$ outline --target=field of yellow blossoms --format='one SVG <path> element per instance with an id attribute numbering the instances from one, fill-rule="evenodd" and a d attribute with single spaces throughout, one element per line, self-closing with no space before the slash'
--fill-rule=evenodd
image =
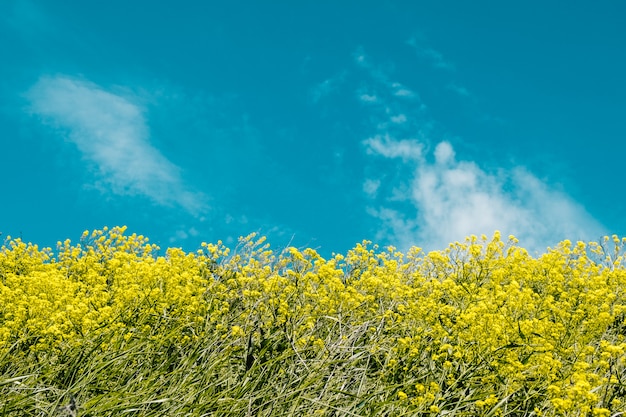
<path id="1" fill-rule="evenodd" d="M 8 238 L 0 250 L 0 416 L 571 416 L 620 416 L 626 412 L 626 262 L 622 256 L 626 241 L 615 236 L 596 243 L 564 242 L 538 256 L 532 256 L 511 237 L 471 237 L 442 251 L 425 253 L 416 247 L 405 253 L 363 242 L 345 254 L 325 259 L 311 249 L 287 248 L 275 251 L 259 236 L 247 236 L 231 251 L 218 241 L 189 254 L 179 249 L 161 250 L 142 236 L 125 234 L 124 226 L 84 233 L 79 243 L 60 242 L 54 250 Z"/>

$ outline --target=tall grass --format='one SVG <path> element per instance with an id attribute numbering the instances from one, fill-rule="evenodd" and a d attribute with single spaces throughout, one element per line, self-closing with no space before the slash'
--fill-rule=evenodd
<path id="1" fill-rule="evenodd" d="M 325 260 L 312 250 L 289 248 L 275 254 L 263 240 L 249 235 L 232 253 L 221 244 L 208 244 L 194 254 L 171 248 L 163 257 L 142 236 L 125 236 L 123 227 L 85 233 L 80 243 L 60 242 L 56 252 L 9 238 L 0 252 L 0 415 L 7 416 L 462 416 L 616 416 L 625 411 L 626 274 L 621 241 L 614 237 L 598 244 L 564 243 L 535 259 L 511 241 L 471 237 L 440 252 L 425 254 L 416 248 L 404 253 L 363 242 L 348 253 Z"/>

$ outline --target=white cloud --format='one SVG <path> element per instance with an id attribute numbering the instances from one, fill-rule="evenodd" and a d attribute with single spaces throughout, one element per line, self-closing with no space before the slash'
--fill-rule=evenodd
<path id="1" fill-rule="evenodd" d="M 415 245 L 428 250 L 443 249 L 451 242 L 464 240 L 469 235 L 491 235 L 498 229 L 504 236 L 515 235 L 527 249 L 540 251 L 564 239 L 577 240 L 597 239 L 605 229 L 579 204 L 564 193 L 555 189 L 522 167 L 502 168 L 493 172 L 486 171 L 475 161 L 460 159 L 450 141 L 437 141 L 433 147 L 432 135 L 440 134 L 437 123 L 417 94 L 412 92 L 414 99 L 407 101 L 398 92 L 407 88 L 389 78 L 388 74 L 369 61 L 357 60 L 358 64 L 368 72 L 370 90 L 376 91 L 379 101 L 377 106 L 367 107 L 374 132 L 362 143 L 367 154 L 374 157 L 368 167 L 368 180 L 364 183 L 363 192 L 370 198 L 375 199 L 377 206 L 368 208 L 368 213 L 380 221 L 379 239 L 404 248 Z M 414 40 L 408 42 L 435 67 L 450 70 L 454 68 L 437 51 L 422 46 Z M 470 94 L 467 90 L 455 84 L 457 94 Z M 359 56 L 364 56 L 363 50 L 359 50 Z M 380 157 L 388 160 L 381 164 Z"/>
<path id="2" fill-rule="evenodd" d="M 405 87 L 401 84 L 397 82 L 393 82 L 392 84 L 391 82 L 391 88 L 394 96 L 401 97 L 411 98 L 416 96 L 414 92 L 409 89 Z"/>
<path id="3" fill-rule="evenodd" d="M 160 205 L 177 205 L 195 215 L 206 209 L 205 198 L 202 194 L 188 190 L 182 180 L 179 167 L 171 162 L 149 142 L 149 130 L 141 107 L 130 99 L 108 91 L 95 84 L 65 76 L 41 77 L 41 79 L 27 92 L 31 112 L 53 126 L 66 130 L 68 139 L 75 144 L 86 160 L 93 162 L 98 167 L 98 175 L 109 190 L 117 194 L 143 195 Z"/>
<path id="4" fill-rule="evenodd" d="M 361 94 L 359 97 L 359 99 L 363 102 L 370 103 L 374 103 L 378 100 L 376 95 L 365 94 Z"/>
<path id="5" fill-rule="evenodd" d="M 363 185 L 363 191 L 371 198 L 377 197 L 376 196 L 376 195 L 380 186 L 381 182 L 380 180 L 366 179 L 366 180 Z"/>
<path id="6" fill-rule="evenodd" d="M 445 141 L 440 143 L 436 146 L 434 154 L 437 164 L 444 165 L 454 160 L 455 154 L 454 150 L 449 142 Z"/>
<path id="7" fill-rule="evenodd" d="M 423 157 L 416 161 L 413 177 L 407 179 L 410 194 L 408 199 L 418 216 L 408 216 L 402 212 L 384 207 L 371 211 L 382 223 L 389 239 L 404 247 L 414 245 L 430 249 L 444 249 L 448 243 L 461 240 L 470 235 L 491 234 L 498 229 L 504 236 L 514 234 L 525 248 L 540 250 L 563 239 L 584 240 L 594 239 L 603 234 L 603 227 L 578 204 L 566 195 L 550 187 L 525 169 L 518 167 L 511 170 L 500 170 L 497 174 L 485 172 L 475 162 L 467 161 L 456 162 L 454 149 L 449 142 L 440 142 L 434 150 L 435 162 L 431 163 Z M 392 149 L 400 144 L 387 137 L 386 147 Z M 383 156 L 391 158 L 400 155 L 378 152 Z"/>
<path id="8" fill-rule="evenodd" d="M 405 89 L 399 89 L 394 92 L 395 97 L 396 96 L 403 97 L 414 97 L 415 95 L 411 90 Z"/>
<path id="9" fill-rule="evenodd" d="M 394 140 L 388 135 L 383 136 L 377 135 L 364 141 L 368 154 L 376 154 L 391 158 L 400 158 L 405 161 L 414 160 L 418 160 L 421 158 L 423 145 L 414 140 Z"/>
<path id="10" fill-rule="evenodd" d="M 407 118 L 405 114 L 400 114 L 396 116 L 391 116 L 390 120 L 394 123 L 399 124 L 405 123 L 407 120 Z"/>

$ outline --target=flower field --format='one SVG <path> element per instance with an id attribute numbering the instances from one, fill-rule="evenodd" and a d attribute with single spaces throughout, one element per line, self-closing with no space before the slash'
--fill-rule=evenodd
<path id="1" fill-rule="evenodd" d="M 162 251 L 142 236 L 126 235 L 123 227 L 85 232 L 78 243 L 60 242 L 54 251 L 8 238 L 0 250 L 0 416 L 603 416 L 620 416 L 626 409 L 626 263 L 622 255 L 626 239 L 606 238 L 599 243 L 564 242 L 538 256 L 532 256 L 511 237 L 504 241 L 497 232 L 492 238 L 473 236 L 442 251 L 424 253 L 416 247 L 404 253 L 363 242 L 345 254 L 324 259 L 312 249 L 285 248 L 274 252 L 263 239 L 251 234 L 230 250 L 219 242 L 190 253 L 175 248 Z"/>

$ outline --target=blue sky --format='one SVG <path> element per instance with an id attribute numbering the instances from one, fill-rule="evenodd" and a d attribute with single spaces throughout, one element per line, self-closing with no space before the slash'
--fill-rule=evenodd
<path id="1" fill-rule="evenodd" d="M 273 246 L 311 246 L 324 255 L 347 250 L 364 239 L 405 249 L 414 245 L 432 251 L 471 234 L 515 234 L 522 246 L 539 251 L 564 239 L 596 240 L 604 234 L 626 235 L 623 156 L 626 150 L 626 3 L 619 1 L 558 1 L 317 2 L 191 1 L 166 2 L 114 0 L 100 2 L 37 0 L 3 0 L 0 4 L 0 136 L 2 146 L 0 232 L 48 247 L 67 237 L 77 242 L 83 230 L 122 224 L 163 247 L 176 246 L 195 251 L 201 241 L 234 243 L 238 237 L 255 231 L 268 236 Z"/>

